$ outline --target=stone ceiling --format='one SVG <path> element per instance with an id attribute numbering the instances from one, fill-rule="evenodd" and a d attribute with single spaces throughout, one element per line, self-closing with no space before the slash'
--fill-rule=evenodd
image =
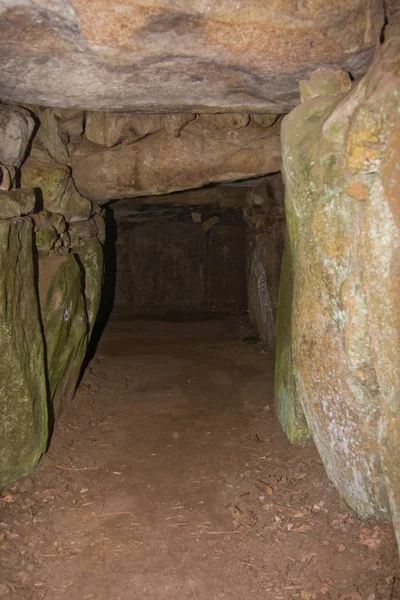
<path id="1" fill-rule="evenodd" d="M 365 72 L 369 64 L 384 21 L 383 0 L 186 0 L 10 0 L 0 0 L 0 100 L 7 102 L 23 102 L 48 106 L 108 111 L 181 112 L 189 111 L 202 112 L 234 111 L 286 113 L 299 102 L 299 81 L 316 69 L 329 67 L 342 68 L 357 78 Z"/>

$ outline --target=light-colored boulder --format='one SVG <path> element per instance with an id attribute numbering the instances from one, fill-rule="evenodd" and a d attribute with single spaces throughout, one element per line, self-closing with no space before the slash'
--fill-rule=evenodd
<path id="1" fill-rule="evenodd" d="M 19 167 L 21 164 L 26 153 L 27 147 L 34 128 L 34 119 L 28 110 L 13 106 L 0 105 L 0 163 L 9 166 Z"/>
<path id="2" fill-rule="evenodd" d="M 48 436 L 48 423 L 45 360 L 38 301 L 36 291 L 33 234 L 33 222 L 28 218 L 21 218 L 8 221 L 0 221 L 0 354 L 0 490 L 10 481 L 27 473 L 32 470 L 45 450 Z"/>
<path id="3" fill-rule="evenodd" d="M 255 112 L 285 113 L 299 102 L 299 81 L 318 68 L 340 68 L 351 73 L 355 79 L 365 72 L 370 62 L 384 22 L 384 0 L 339 0 L 275 1 L 245 0 L 234 3 L 230 0 L 194 0 L 190 2 L 106 0 L 42 0 L 28 1 L 2 0 L 0 7 L 0 97 L 9 101 L 91 110 L 153 112 Z"/>
<path id="4" fill-rule="evenodd" d="M 390 509 L 397 535 L 400 527 L 400 415 L 399 411 L 400 365 L 399 273 L 400 265 L 399 193 L 400 180 L 399 143 L 400 38 L 393 37 L 378 52 L 373 65 L 365 78 L 356 85 L 348 95 L 321 96 L 299 106 L 284 119 L 282 130 L 287 215 L 293 266 L 293 292 L 291 334 L 294 373 L 298 397 L 329 477 L 350 506 L 363 517 L 387 518 Z"/>
<path id="5" fill-rule="evenodd" d="M 201 115 L 182 130 L 178 139 L 163 131 L 150 135 L 132 144 L 126 143 L 110 149 L 86 141 L 77 147 L 71 157 L 71 164 L 75 183 L 80 193 L 86 197 L 101 203 L 113 199 L 159 194 L 199 187 L 212 182 L 234 181 L 280 170 L 281 158 L 279 130 L 261 128 L 256 124 L 251 122 L 245 127 L 235 130 L 223 131 L 214 127 L 208 115 Z"/>

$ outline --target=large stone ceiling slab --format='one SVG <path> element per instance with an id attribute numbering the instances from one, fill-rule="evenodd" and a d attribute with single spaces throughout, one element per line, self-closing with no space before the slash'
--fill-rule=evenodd
<path id="1" fill-rule="evenodd" d="M 146 111 L 150 112 L 239 110 L 284 113 L 298 103 L 298 81 L 317 68 L 340 67 L 357 77 L 364 73 L 370 62 L 384 19 L 383 0 L 144 0 L 0 0 L 0 98 L 4 101 L 24 102 L 60 107 L 112 111 Z"/>

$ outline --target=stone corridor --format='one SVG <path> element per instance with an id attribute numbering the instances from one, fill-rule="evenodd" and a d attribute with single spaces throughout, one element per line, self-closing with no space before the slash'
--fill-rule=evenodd
<path id="1" fill-rule="evenodd" d="M 238 0 L 142 0 L 0 0 L 0 596 L 17 600 L 167 598 L 213 599 L 394 600 L 400 597 L 395 540 L 400 543 L 400 210 L 400 6 L 398 0 Z"/>

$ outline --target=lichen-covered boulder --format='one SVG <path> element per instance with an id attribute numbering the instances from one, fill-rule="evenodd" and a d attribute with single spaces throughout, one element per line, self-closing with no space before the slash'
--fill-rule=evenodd
<path id="1" fill-rule="evenodd" d="M 27 109 L 12 106 L 0 105 L 0 163 L 5 165 L 19 167 L 21 164 L 26 152 L 28 144 L 34 128 L 34 119 Z"/>
<path id="2" fill-rule="evenodd" d="M 31 214 L 35 210 L 36 200 L 33 190 L 24 188 L 20 188 L 15 190 L 5 191 L 0 191 L 0 219 L 8 219 L 14 217 Z"/>
<path id="3" fill-rule="evenodd" d="M 66 164 L 62 164 L 53 160 L 48 153 L 36 145 L 22 167 L 22 184 L 27 187 L 37 189 L 41 198 L 42 204 L 42 208 L 48 211 L 62 214 L 67 221 L 71 222 L 84 220 L 90 217 L 92 209 L 92 203 L 86 198 L 82 197 L 76 189 L 73 181 L 71 177 L 71 170 Z"/>
<path id="4" fill-rule="evenodd" d="M 48 417 L 44 350 L 35 278 L 36 277 L 33 250 L 33 224 L 29 217 L 0 222 L 0 352 L 1 356 L 0 367 L 0 489 L 10 481 L 32 470 L 45 450 L 48 437 Z"/>
<path id="5" fill-rule="evenodd" d="M 400 155 L 399 151 L 400 37 L 393 37 L 379 50 L 369 73 L 346 94 L 316 97 L 295 109 L 283 121 L 282 134 L 287 216 L 293 265 L 293 294 L 291 328 L 291 339 L 296 390 L 314 439 L 329 476 L 346 501 L 363 517 L 386 518 L 390 507 L 396 530 L 399 534 L 400 470 L 400 433 L 399 389 L 400 379 L 399 332 L 399 276 L 400 247 L 399 216 Z"/>

